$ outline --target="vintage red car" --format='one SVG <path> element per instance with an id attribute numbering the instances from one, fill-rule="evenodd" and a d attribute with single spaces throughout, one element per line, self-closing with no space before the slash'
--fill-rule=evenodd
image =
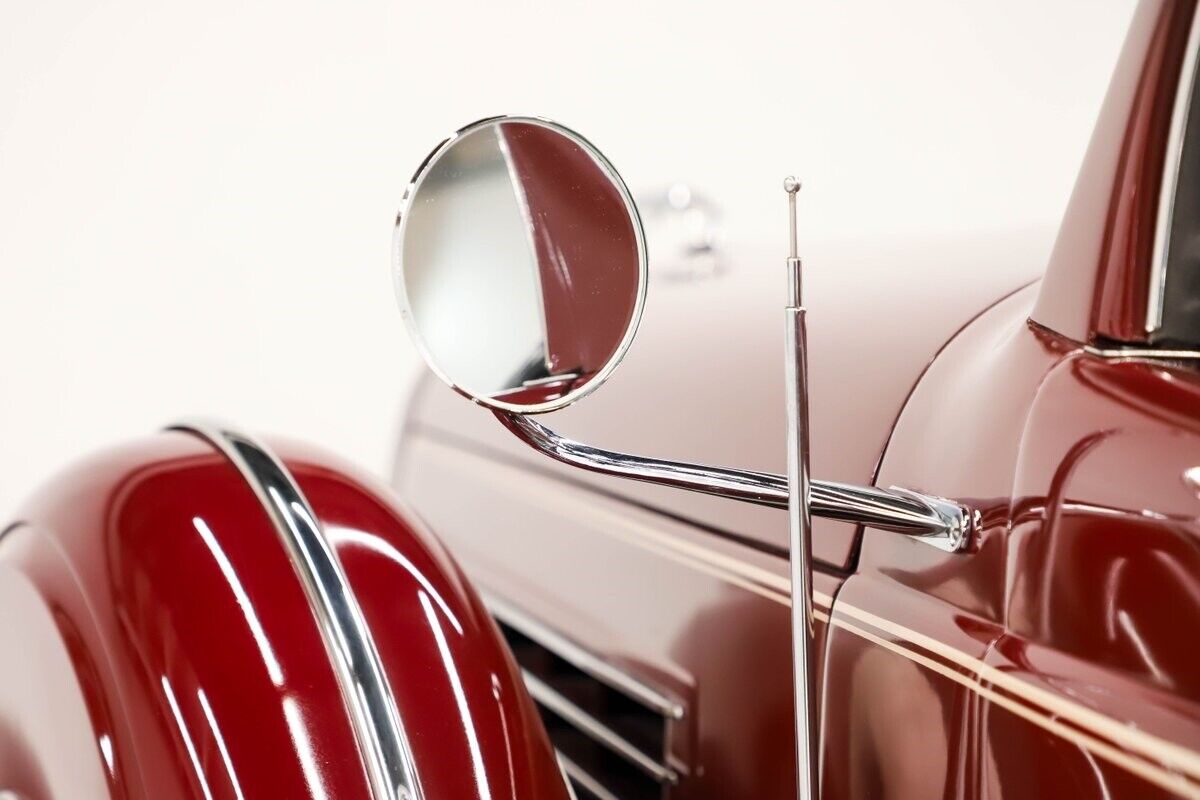
<path id="1" fill-rule="evenodd" d="M 870 244 L 807 254 L 792 225 L 790 255 L 765 242 L 756 264 L 696 281 L 657 282 L 637 207 L 613 166 L 579 133 L 538 117 L 496 117 L 470 124 L 438 146 L 416 171 L 397 221 L 393 270 L 407 324 L 431 367 L 407 406 L 390 488 L 319 451 L 288 441 L 264 443 L 227 425 L 194 420 L 79 462 L 33 497 L 0 533 L 0 800 L 64 798 L 369 798 L 383 800 L 826 798 L 1200 798 L 1200 118 L 1191 117 L 1200 40 L 1196 0 L 1141 1 L 1048 264 L 1005 237 L 884 251 Z M 790 179 L 784 195 L 793 218 L 811 199 Z"/>

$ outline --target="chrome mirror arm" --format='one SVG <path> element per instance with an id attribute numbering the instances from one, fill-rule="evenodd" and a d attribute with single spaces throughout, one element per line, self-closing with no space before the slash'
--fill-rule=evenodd
<path id="1" fill-rule="evenodd" d="M 644 457 L 602 449 L 566 438 L 536 421 L 532 417 L 495 410 L 495 415 L 510 432 L 534 449 L 555 460 L 584 470 L 699 492 L 766 506 L 786 508 L 788 504 L 787 478 L 781 475 L 717 467 Z"/>
<path id="2" fill-rule="evenodd" d="M 788 479 L 785 475 L 651 458 L 601 449 L 566 438 L 527 416 L 494 409 L 494 414 L 509 431 L 532 448 L 555 460 L 584 470 L 703 493 L 785 510 L 789 505 Z M 810 484 L 810 505 L 813 516 L 855 523 L 908 535 L 947 552 L 958 552 L 967 548 L 974 525 L 974 512 L 952 501 L 899 488 L 881 489 L 813 479 Z"/>

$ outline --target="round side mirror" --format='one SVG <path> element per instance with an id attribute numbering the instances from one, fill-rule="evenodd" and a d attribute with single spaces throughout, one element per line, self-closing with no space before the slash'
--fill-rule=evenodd
<path id="1" fill-rule="evenodd" d="M 408 329 L 428 365 L 445 383 L 480 404 L 517 413 L 540 413 L 565 407 L 598 388 L 622 359 L 632 340 L 643 309 L 647 283 L 647 254 L 641 221 L 630 194 L 613 166 L 584 138 L 564 127 L 540 118 L 502 117 L 473 122 L 440 144 L 423 162 L 407 188 L 394 233 L 393 262 L 396 291 Z"/>

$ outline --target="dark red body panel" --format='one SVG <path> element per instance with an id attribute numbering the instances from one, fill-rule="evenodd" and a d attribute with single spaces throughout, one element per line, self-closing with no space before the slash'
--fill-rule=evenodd
<path id="1" fill-rule="evenodd" d="M 328 457 L 303 453 L 290 446 L 279 449 L 315 510 L 344 567 L 374 637 L 401 716 L 407 728 L 420 782 L 426 798 L 546 798 L 568 800 L 563 778 L 541 722 L 509 651 L 474 589 L 440 543 L 388 500 L 386 488 L 371 489 L 345 464 L 332 465 Z"/>
<path id="2" fill-rule="evenodd" d="M 849 580 L 835 604 L 830 656 L 841 665 L 828 689 L 827 709 L 839 709 L 833 697 L 848 697 L 849 707 L 828 717 L 827 778 L 900 797 L 1150 797 L 1200 794 L 1200 695 L 1193 633 L 1200 627 L 1200 497 L 1184 475 L 1200 461 L 1200 381 L 1195 372 L 1145 363 L 1106 361 L 1024 321 L 1032 292 L 1024 292 L 997 307 L 953 342 L 928 371 L 900 418 L 880 471 L 880 485 L 900 483 L 969 499 L 983 513 L 984 526 L 975 553 L 951 556 L 883 532 L 866 531 L 858 573 Z M 871 683 L 938 697 L 938 714 L 909 714 L 905 737 L 880 736 L 889 718 L 846 684 L 865 671 L 874 674 Z M 915 740 L 930 743 L 925 770 L 909 772 Z"/>
<path id="3" fill-rule="evenodd" d="M 166 433 L 89 459 L 57 479 L 34 500 L 0 542 L 0 617 L 4 641 L 21 643 L 0 662 L 0 785 L 31 799 L 113 796 L 118 798 L 369 797 L 365 773 L 341 694 L 315 621 L 279 536 L 241 474 L 208 444 L 185 433 Z M 283 453 L 337 549 L 379 649 L 428 797 L 566 796 L 558 767 L 510 656 L 478 600 L 446 553 L 394 506 L 323 456 L 306 453 L 290 459 Z"/>

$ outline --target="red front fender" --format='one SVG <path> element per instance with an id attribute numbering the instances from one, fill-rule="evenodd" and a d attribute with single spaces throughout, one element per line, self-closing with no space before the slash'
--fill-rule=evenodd
<path id="1" fill-rule="evenodd" d="M 370 798 L 365 767 L 316 620 L 283 543 L 259 500 L 234 466 L 209 443 L 186 433 L 172 431 L 93 457 L 51 482 L 0 539 L 0 642 L 0 786 L 30 800 L 45 798 Z M 396 504 L 321 453 L 288 445 L 279 450 L 333 545 L 368 625 L 406 733 L 424 798 L 567 798 L 567 793 L 544 730 L 507 649 L 473 589 L 443 548 Z"/>

